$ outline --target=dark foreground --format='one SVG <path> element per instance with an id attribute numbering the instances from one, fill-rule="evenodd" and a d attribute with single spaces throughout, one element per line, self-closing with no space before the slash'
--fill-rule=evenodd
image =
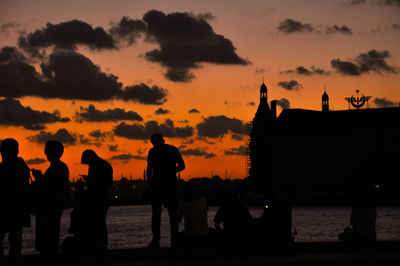
<path id="1" fill-rule="evenodd" d="M 92 258 L 81 258 L 75 257 L 69 254 L 60 254 L 60 265 L 133 265 L 137 266 L 144 265 L 259 265 L 373 265 L 400 265 L 400 241 L 380 241 L 374 244 L 352 245 L 340 242 L 296 243 L 290 245 L 264 244 L 250 244 L 237 243 L 228 245 L 210 246 L 198 248 L 163 248 L 156 250 L 144 248 L 109 250 L 105 255 L 98 259 Z M 39 255 L 24 255 L 22 259 L 22 265 L 40 265 Z"/>

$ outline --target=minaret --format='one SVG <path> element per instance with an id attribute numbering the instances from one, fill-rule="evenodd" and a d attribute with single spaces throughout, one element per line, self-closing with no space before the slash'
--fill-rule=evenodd
<path id="1" fill-rule="evenodd" d="M 329 110 L 329 97 L 327 93 L 326 94 L 326 89 L 324 89 L 324 94 L 322 96 L 322 111 L 324 112 L 328 112 Z"/>

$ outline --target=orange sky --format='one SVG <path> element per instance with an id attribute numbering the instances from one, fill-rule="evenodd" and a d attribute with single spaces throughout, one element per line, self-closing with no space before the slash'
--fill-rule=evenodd
<path id="1" fill-rule="evenodd" d="M 46 23 L 56 24 L 76 19 L 87 23 L 94 27 L 102 27 L 106 32 L 124 16 L 140 21 L 148 10 L 156 9 L 168 15 L 173 12 L 186 12 L 196 18 L 201 14 L 209 14 L 207 22 L 216 34 L 222 35 L 231 41 L 238 57 L 252 62 L 247 65 L 198 62 L 199 68 L 191 68 L 190 72 L 196 77 L 189 82 L 177 82 L 168 80 L 164 75 L 168 69 L 157 62 L 150 62 L 143 56 L 146 52 L 159 48 L 158 42 L 146 42 L 142 35 L 133 46 L 121 45 L 118 50 L 90 50 L 86 45 L 78 45 L 77 52 L 85 56 L 103 72 L 117 76 L 123 87 L 144 83 L 149 86 L 157 86 L 168 90 L 167 101 L 162 105 L 150 105 L 121 100 L 93 101 L 54 99 L 32 96 L 15 97 L 25 107 L 29 107 L 36 111 L 60 111 L 62 117 L 70 118 L 71 122 L 46 124 L 44 131 L 54 134 L 57 130 L 64 128 L 78 139 L 74 145 L 67 145 L 63 159 L 70 168 L 71 178 L 86 173 L 87 167 L 80 164 L 80 156 L 83 150 L 89 148 L 93 149 L 103 158 L 108 160 L 114 156 L 125 155 L 146 157 L 151 143 L 138 139 L 129 139 L 113 134 L 113 129 L 122 122 L 143 124 L 152 120 L 162 123 L 167 119 L 173 120 L 175 127 L 192 127 L 194 131 L 193 137 L 181 138 L 166 138 L 167 142 L 175 145 L 183 150 L 197 150 L 213 156 L 184 156 L 187 168 L 182 174 L 182 178 L 208 176 L 212 173 L 225 177 L 225 171 L 233 178 L 243 178 L 245 174 L 245 155 L 226 155 L 225 151 L 245 145 L 246 136 L 241 134 L 242 140 L 233 140 L 231 131 L 219 138 L 208 137 L 199 139 L 196 125 L 213 116 L 224 116 L 247 123 L 252 120 L 258 104 L 259 90 L 263 77 L 268 88 L 268 100 L 286 98 L 290 103 L 290 108 L 299 108 L 319 110 L 324 86 L 330 97 L 330 108 L 336 110 L 347 109 L 349 105 L 343 100 L 359 89 L 363 94 L 372 96 L 370 107 L 381 107 L 374 102 L 374 98 L 385 99 L 389 104 L 398 105 L 400 98 L 400 6 L 395 3 L 390 6 L 375 0 L 353 5 L 347 0 L 315 1 L 151 1 L 2 1 L 0 3 L 0 47 L 13 46 L 29 57 L 18 44 L 18 37 L 46 28 Z M 342 75 L 331 64 L 331 60 L 336 59 L 357 64 L 357 57 L 373 50 L 382 53 L 388 50 L 389 56 L 382 58 L 392 71 L 373 67 L 357 75 Z M 122 120 L 111 122 L 75 122 L 74 117 L 76 111 L 91 104 L 99 111 L 118 108 L 136 112 L 143 118 L 143 122 Z M 43 151 L 44 145 L 29 141 L 27 137 L 39 134 L 40 130 L 29 130 L 19 126 L 9 126 L 3 122 L 0 126 L 0 138 L 13 137 L 20 142 L 20 155 L 26 160 L 45 157 Z M 111 160 L 117 180 L 121 175 L 141 178 L 147 161 L 132 158 L 128 160 Z M 300 66 L 310 70 L 312 66 L 329 71 L 329 75 L 308 75 L 282 72 L 295 69 Z M 291 32 L 277 29 L 288 18 L 301 24 Z M 278 86 L 278 82 L 296 80 L 302 86 L 295 91 Z M 107 137 L 98 142 L 87 134 L 95 130 L 109 132 Z M 346 26 L 352 34 L 340 32 L 326 33 L 327 27 Z M 40 74 L 40 63 L 49 62 L 44 59 L 28 59 Z M 45 170 L 49 163 L 30 164 L 30 167 Z M 100 146 L 79 143 L 79 135 Z M 169 114 L 158 115 L 154 113 L 159 107 L 169 110 Z M 116 151 L 109 151 L 109 145 L 119 145 Z M 45 49 L 49 55 L 54 49 L 54 45 Z M 200 113 L 187 113 L 195 107 Z M 0 92 L 8 90 L 1 83 Z"/>

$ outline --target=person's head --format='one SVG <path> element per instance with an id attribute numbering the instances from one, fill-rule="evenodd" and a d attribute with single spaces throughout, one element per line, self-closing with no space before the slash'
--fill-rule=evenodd
<path id="1" fill-rule="evenodd" d="M 90 164 L 94 162 L 99 158 L 96 153 L 92 150 L 91 149 L 87 149 L 82 153 L 81 162 L 83 164 Z"/>
<path id="2" fill-rule="evenodd" d="M 165 140 L 164 140 L 162 135 L 160 133 L 156 133 L 151 136 L 151 144 L 152 142 L 153 146 L 157 146 L 161 145 L 165 143 Z"/>
<path id="3" fill-rule="evenodd" d="M 1 142 L 0 152 L 1 150 L 1 155 L 3 160 L 7 160 L 16 158 L 19 152 L 19 146 L 18 142 L 15 139 L 9 138 L 5 139 Z"/>
<path id="4" fill-rule="evenodd" d="M 47 158 L 50 162 L 55 161 L 60 159 L 63 154 L 64 150 L 64 147 L 62 143 L 58 141 L 50 140 L 51 141 L 47 141 L 45 147 L 45 153 L 47 157 Z"/>

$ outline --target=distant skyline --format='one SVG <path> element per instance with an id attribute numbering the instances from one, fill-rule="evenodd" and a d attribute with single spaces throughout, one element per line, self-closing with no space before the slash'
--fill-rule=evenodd
<path id="1" fill-rule="evenodd" d="M 33 168 L 46 169 L 44 142 L 50 138 L 61 140 L 66 146 L 63 160 L 70 167 L 71 179 L 86 173 L 88 167 L 80 164 L 80 156 L 83 150 L 90 148 L 114 165 L 115 179 L 132 174 L 134 178 L 142 178 L 150 143 L 147 139 L 155 130 L 163 133 L 167 142 L 179 147 L 188 168 L 181 173 L 182 178 L 210 176 L 212 172 L 222 177 L 243 178 L 245 174 L 245 149 L 247 134 L 246 124 L 252 120 L 259 102 L 259 89 L 264 79 L 268 89 L 268 101 L 278 100 L 278 113 L 284 108 L 296 108 L 321 110 L 321 98 L 325 87 L 330 99 L 329 105 L 332 110 L 348 110 L 348 104 L 344 98 L 355 94 L 358 88 L 362 94 L 373 96 L 369 103 L 369 108 L 400 106 L 400 0 L 348 0 L 213 1 L 130 1 L 126 0 L 106 1 L 58 1 L 42 0 L 0 1 L 0 139 L 13 136 L 20 144 L 20 154 Z"/>

